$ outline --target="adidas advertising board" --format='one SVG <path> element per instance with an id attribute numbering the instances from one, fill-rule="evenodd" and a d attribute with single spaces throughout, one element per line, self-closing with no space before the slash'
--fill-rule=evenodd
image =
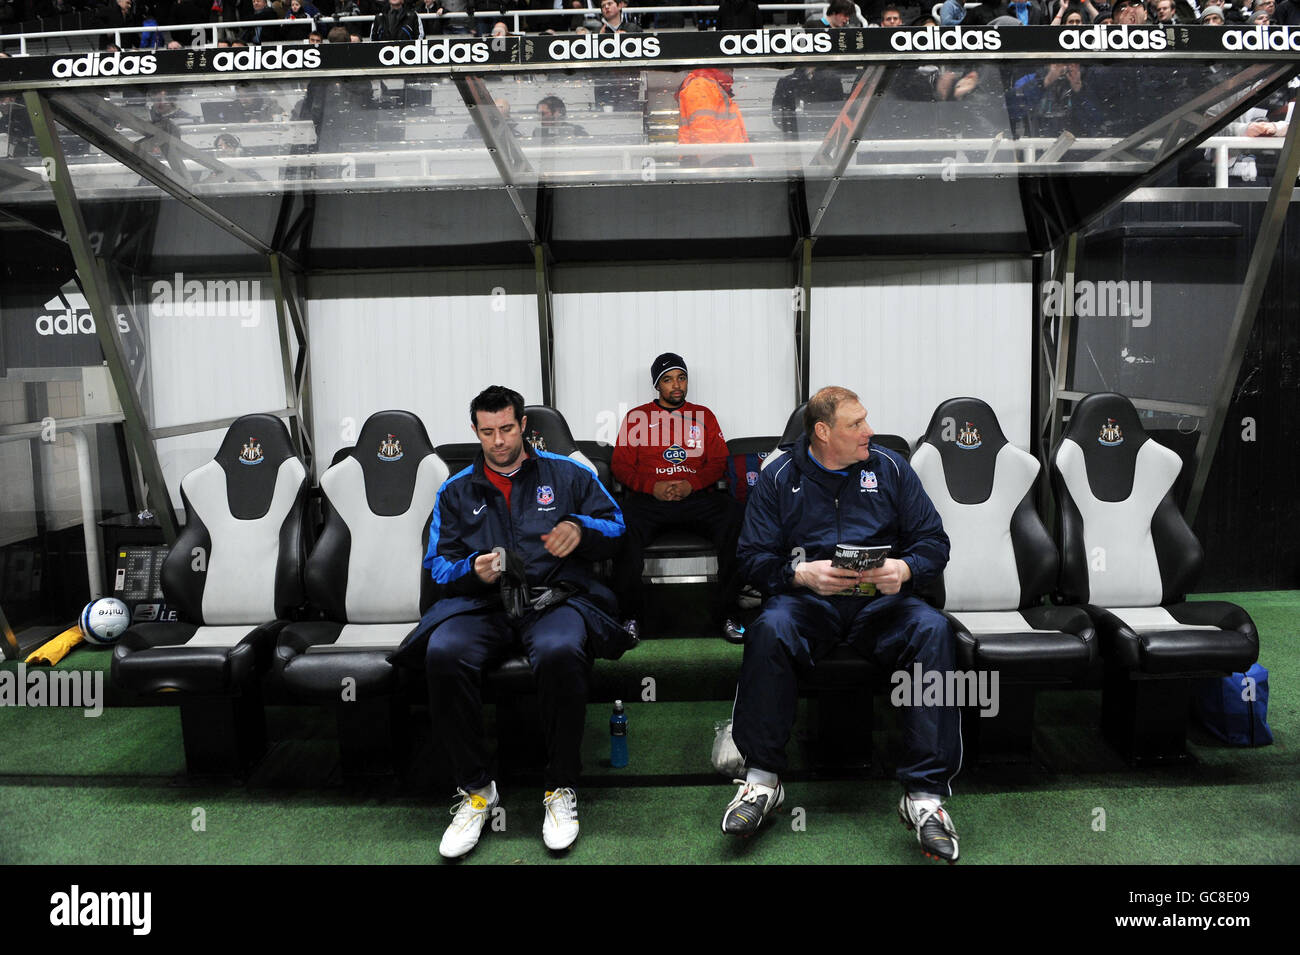
<path id="1" fill-rule="evenodd" d="M 72 57 L 56 58 L 51 66 L 51 75 L 58 78 L 104 77 L 121 76 L 146 76 L 155 74 L 158 66 L 155 54 L 100 53 L 96 52 Z"/>
<path id="2" fill-rule="evenodd" d="M 643 61 L 700 64 L 778 58 L 780 63 L 836 57 L 842 62 L 892 62 L 900 55 L 919 59 L 1000 58 L 1022 54 L 1058 55 L 1063 51 L 1082 61 L 1128 54 L 1153 58 L 1165 55 L 1210 58 L 1276 59 L 1300 55 L 1300 28 L 1283 26 L 1243 26 L 1201 29 L 1117 25 L 1084 27 L 984 28 L 955 26 L 803 32 L 795 29 L 711 32 L 520 37 L 472 39 L 441 37 L 410 44 L 269 45 L 243 49 L 92 53 L 60 56 L 31 56 L 0 59 L 0 87 L 38 85 L 42 81 L 101 83 L 141 77 L 149 79 L 239 73 L 291 74 L 320 69 L 361 74 L 371 70 L 473 70 L 480 67 L 610 63 Z"/>
<path id="3" fill-rule="evenodd" d="M 479 64 L 489 63 L 492 50 L 487 40 L 456 40 L 445 38 L 438 38 L 418 43 L 388 44 L 380 51 L 379 60 L 383 66 L 412 65 Z"/>

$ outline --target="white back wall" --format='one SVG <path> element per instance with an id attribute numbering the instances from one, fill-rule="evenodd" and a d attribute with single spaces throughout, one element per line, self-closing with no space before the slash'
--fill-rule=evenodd
<path id="1" fill-rule="evenodd" d="M 650 364 L 657 355 L 670 350 L 682 356 L 689 368 L 689 400 L 708 406 L 715 413 L 726 438 L 779 434 L 796 403 L 794 321 L 788 262 L 660 263 L 650 266 L 611 265 L 558 268 L 553 277 L 556 401 L 577 439 L 598 439 L 613 444 L 619 422 L 628 409 L 656 397 L 650 379 Z"/>
<path id="2" fill-rule="evenodd" d="M 938 259 L 922 261 L 833 261 L 815 264 L 812 300 L 811 391 L 832 383 L 857 391 L 868 411 L 868 421 L 876 431 L 899 434 L 913 443 L 921 436 L 936 406 L 950 397 L 970 396 L 983 399 L 993 408 L 1009 441 L 1027 451 L 1031 432 L 1032 316 L 1031 263 L 1027 260 L 966 260 Z"/>
<path id="3" fill-rule="evenodd" d="M 340 447 L 351 445 L 368 415 L 378 411 L 400 408 L 420 416 L 434 444 L 474 441 L 467 413 L 471 399 L 488 385 L 503 384 L 520 392 L 528 403 L 541 402 L 541 380 L 534 272 L 526 269 L 474 269 L 423 273 L 312 276 L 308 282 L 308 319 L 317 478 Z"/>

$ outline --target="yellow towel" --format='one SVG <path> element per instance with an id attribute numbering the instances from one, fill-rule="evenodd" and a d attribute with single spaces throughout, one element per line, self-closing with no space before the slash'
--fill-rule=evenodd
<path id="1" fill-rule="evenodd" d="M 55 665 L 84 640 L 79 625 L 74 625 L 47 642 L 27 657 L 25 663 L 30 664 L 40 664 Z"/>

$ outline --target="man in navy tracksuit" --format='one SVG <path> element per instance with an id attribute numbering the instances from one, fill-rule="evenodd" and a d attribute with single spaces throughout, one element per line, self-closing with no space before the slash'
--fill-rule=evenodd
<path id="1" fill-rule="evenodd" d="M 949 559 L 949 541 L 939 517 L 909 464 L 890 451 L 871 447 L 865 409 L 851 390 L 828 386 L 812 397 L 804 414 L 805 435 L 784 455 L 768 462 L 749 497 L 737 553 L 743 578 L 766 594 L 762 613 L 748 629 L 733 718 L 733 738 L 747 766 L 747 777 L 723 817 L 723 832 L 749 836 L 785 798 L 779 777 L 786 765 L 785 748 L 796 716 L 797 672 L 811 667 L 837 644 L 845 640 L 888 672 L 909 671 L 919 662 L 924 673 L 946 673 L 954 668 L 954 637 L 944 616 L 911 594 L 915 584 L 940 574 Z M 925 854 L 955 862 L 958 838 L 941 801 L 961 763 L 959 710 L 950 706 L 920 706 L 902 709 L 905 753 L 897 774 L 905 789 L 899 810 L 904 822 L 916 830 Z M 837 544 L 890 545 L 890 556 L 881 568 L 858 571 L 831 566 Z M 863 581 L 875 584 L 877 596 L 844 596 L 839 593 Z"/>
<path id="2" fill-rule="evenodd" d="M 474 398 L 470 416 L 483 449 L 472 466 L 447 479 L 436 496 L 425 563 L 433 578 L 436 600 L 392 660 L 397 663 L 424 662 L 435 736 L 444 742 L 462 799 L 440 845 L 441 854 L 452 859 L 471 851 L 499 798 L 484 748 L 480 694 L 481 674 L 506 658 L 521 641 L 537 681 L 542 723 L 548 753 L 543 838 L 549 849 L 567 849 L 578 836 L 576 784 L 592 656 L 616 656 L 626 636 L 615 618 L 615 597 L 593 574 L 592 563 L 615 555 L 625 528 L 622 513 L 591 469 L 571 458 L 526 448 L 523 437 L 527 425 L 522 395 L 495 385 Z M 500 595 L 502 570 L 500 547 L 521 557 L 528 586 L 565 592 L 563 601 L 515 618 L 507 614 Z"/>

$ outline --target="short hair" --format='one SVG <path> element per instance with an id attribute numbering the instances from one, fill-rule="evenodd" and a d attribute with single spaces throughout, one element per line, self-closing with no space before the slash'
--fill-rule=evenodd
<path id="1" fill-rule="evenodd" d="M 567 109 L 563 100 L 559 96 L 551 95 L 545 97 L 539 101 L 538 107 L 545 105 L 552 114 L 556 116 L 562 117 L 566 115 Z"/>
<path id="2" fill-rule="evenodd" d="M 901 21 L 902 18 L 902 7 L 892 3 L 887 3 L 881 8 L 880 15 L 882 21 L 886 13 L 892 11 L 898 14 Z"/>
<path id="3" fill-rule="evenodd" d="M 856 11 L 854 4 L 851 0 L 830 0 L 827 9 L 827 15 L 834 14 L 842 14 L 851 17 L 855 15 Z"/>
<path id="4" fill-rule="evenodd" d="M 334 43 L 350 43 L 350 34 L 345 26 L 339 25 L 331 28 L 326 38 L 327 42 Z"/>
<path id="5" fill-rule="evenodd" d="M 502 411 L 509 407 L 513 410 L 516 422 L 522 423 L 524 416 L 524 400 L 521 394 L 505 386 L 493 385 L 485 389 L 474 398 L 470 406 L 471 423 L 477 429 L 476 412 L 481 411 L 493 413 Z"/>
<path id="6" fill-rule="evenodd" d="M 803 416 L 804 429 L 810 440 L 815 436 L 815 423 L 822 422 L 832 427 L 839 405 L 847 401 L 859 401 L 858 395 L 850 390 L 839 386 L 828 386 L 821 389 L 812 396 L 806 405 Z"/>

